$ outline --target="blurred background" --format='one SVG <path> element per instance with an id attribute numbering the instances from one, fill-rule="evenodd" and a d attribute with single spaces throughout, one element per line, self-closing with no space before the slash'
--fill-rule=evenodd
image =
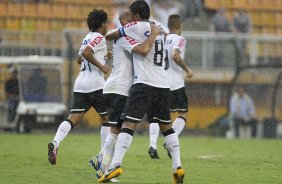
<path id="1" fill-rule="evenodd" d="M 208 134 L 216 136 L 236 137 L 234 126 L 233 117 L 230 112 L 230 99 L 238 86 L 243 87 L 254 103 L 257 133 L 255 137 L 264 137 L 269 138 L 282 137 L 282 4 L 282 0 L 150 0 L 152 20 L 160 22 L 165 28 L 169 14 L 180 14 L 183 18 L 183 29 L 182 34 L 187 40 L 185 60 L 194 73 L 193 78 L 187 82 L 186 88 L 189 100 L 189 113 L 185 132 L 196 132 L 200 134 Z M 67 114 L 72 92 L 73 83 L 79 71 L 80 66 L 76 63 L 77 55 L 83 38 L 88 31 L 86 21 L 88 13 L 95 8 L 102 8 L 109 14 L 109 30 L 119 27 L 118 20 L 118 13 L 120 9 L 126 8 L 131 1 L 125 0 L 0 0 L 0 128 L 4 130 L 9 129 L 15 129 L 19 132 L 28 132 L 34 127 L 41 124 L 43 128 L 58 124 L 63 117 Z M 92 108 L 86 115 L 81 127 L 99 128 L 99 116 Z M 34 80 L 29 86 L 28 81 L 34 72 L 38 77 L 38 71 L 45 78 L 40 81 L 43 91 L 35 95 L 30 86 L 37 85 Z M 12 79 L 16 73 L 18 89 L 7 88 L 7 81 Z M 251 130 L 244 126 L 240 131 L 240 137 L 251 137 Z M 8 101 L 12 95 L 16 96 L 16 100 Z M 148 125 L 144 124 L 140 131 Z M 172 119 L 177 117 L 172 113 Z M 13 112 L 12 107 L 17 108 Z"/>

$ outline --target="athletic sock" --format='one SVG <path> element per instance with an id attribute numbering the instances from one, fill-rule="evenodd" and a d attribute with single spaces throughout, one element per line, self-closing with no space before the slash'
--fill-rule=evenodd
<path id="1" fill-rule="evenodd" d="M 121 166 L 122 161 L 124 156 L 126 152 L 130 146 L 132 141 L 134 132 L 132 129 L 126 128 L 122 128 L 121 131 L 121 133 L 119 133 L 116 143 L 115 149 L 113 157 L 111 164 L 109 168 L 114 168 L 117 166 Z"/>
<path id="2" fill-rule="evenodd" d="M 180 116 L 178 116 L 173 123 L 172 127 L 177 135 L 179 136 L 179 135 L 182 131 L 184 128 L 186 123 L 186 119 Z"/>
<path id="3" fill-rule="evenodd" d="M 178 137 L 174 131 L 173 129 L 170 129 L 163 133 L 165 137 L 166 148 L 167 148 L 170 153 L 170 154 L 172 158 L 173 165 L 173 169 L 175 170 L 179 167 L 181 167 L 180 154 L 180 147 Z"/>
<path id="4" fill-rule="evenodd" d="M 106 139 L 106 141 L 104 145 L 103 152 L 103 156 L 102 163 L 101 167 L 104 172 L 107 171 L 108 168 L 110 163 L 111 163 L 114 151 L 115 146 L 117 139 L 117 135 L 113 134 L 114 133 L 109 133 Z"/>
<path id="5" fill-rule="evenodd" d="M 62 122 L 58 128 L 55 136 L 53 142 L 55 142 L 56 145 L 54 146 L 59 147 L 60 142 L 64 140 L 63 139 L 67 136 L 69 132 L 73 127 L 73 123 L 69 120 L 66 120 Z"/>
<path id="6" fill-rule="evenodd" d="M 109 123 L 102 123 L 101 130 L 100 129 L 101 143 L 101 148 L 100 153 L 103 153 L 103 149 L 107 136 L 110 131 L 110 127 Z"/>
<path id="7" fill-rule="evenodd" d="M 157 141 L 159 133 L 160 128 L 159 127 L 158 123 L 150 123 L 149 125 L 150 141 L 150 147 L 154 147 L 152 148 L 157 149 Z"/>

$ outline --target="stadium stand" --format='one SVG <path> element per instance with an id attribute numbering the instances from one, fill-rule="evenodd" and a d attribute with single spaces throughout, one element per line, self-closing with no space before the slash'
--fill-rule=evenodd
<path id="1" fill-rule="evenodd" d="M 282 0 L 227 0 L 204 0 L 204 5 L 206 9 L 215 11 L 219 9 L 220 8 L 225 8 L 227 13 L 227 15 L 233 15 L 234 11 L 237 10 L 242 9 L 246 11 L 250 16 L 252 19 L 254 30 L 253 28 L 253 33 L 264 33 L 266 32 L 261 29 L 257 29 L 266 27 L 270 29 L 274 30 L 282 24 L 282 18 L 281 20 L 282 14 L 281 12 L 282 8 Z M 230 18 L 233 16 L 227 16 Z M 273 34 L 275 34 L 275 31 L 273 31 Z"/>
<path id="2" fill-rule="evenodd" d="M 50 28 L 55 28 L 55 31 L 61 31 L 66 27 L 60 26 L 55 22 L 55 26 L 53 21 L 58 22 L 62 21 L 69 22 L 65 24 L 71 28 L 81 28 L 81 24 L 77 22 L 84 21 L 87 13 L 94 7 L 101 8 L 105 9 L 109 14 L 111 18 L 114 7 L 111 0 L 85 0 L 81 1 L 71 0 L 51 0 L 43 3 L 36 3 L 28 1 L 23 3 L 18 3 L 10 1 L 0 1 L 0 20 L 4 19 L 4 23 L 0 22 L 1 29 L 6 30 L 14 30 L 22 30 L 22 26 L 15 26 L 16 22 L 22 22 L 23 19 L 30 18 L 36 25 L 43 20 L 47 21 L 46 23 L 54 26 L 50 26 Z M 34 26 L 34 31 L 41 31 L 45 30 L 40 27 L 42 26 Z M 72 24 L 69 23 L 71 21 L 77 21 L 76 23 Z M 11 20 L 13 20 L 13 24 L 11 27 Z M 46 31 L 51 30 L 46 28 Z M 49 26 L 45 26 L 48 28 Z"/>

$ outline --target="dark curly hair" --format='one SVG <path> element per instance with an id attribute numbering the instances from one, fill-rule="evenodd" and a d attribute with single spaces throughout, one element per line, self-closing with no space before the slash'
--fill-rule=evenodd
<path id="1" fill-rule="evenodd" d="M 143 19 L 149 19 L 150 17 L 150 8 L 146 1 L 142 0 L 138 0 L 134 2 L 129 6 L 129 11 L 130 9 L 131 13 L 135 14 L 139 14 L 140 18 Z"/>
<path id="2" fill-rule="evenodd" d="M 108 20 L 108 16 L 106 12 L 102 9 L 95 9 L 88 14 L 87 23 L 88 27 L 90 31 L 94 31 L 101 27 L 103 23 L 104 25 Z"/>

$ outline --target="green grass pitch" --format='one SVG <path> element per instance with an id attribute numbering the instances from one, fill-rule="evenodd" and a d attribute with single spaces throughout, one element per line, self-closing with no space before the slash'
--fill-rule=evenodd
<path id="1" fill-rule="evenodd" d="M 282 140 L 265 140 L 261 139 L 249 140 L 229 140 L 216 138 L 200 137 L 180 136 L 182 163 L 186 171 L 184 183 L 190 184 L 282 184 Z M 40 133 L 26 135 L 8 134 L 0 134 L 0 184 L 89 184 L 98 183 L 94 171 L 88 164 L 89 158 L 100 150 L 100 139 L 98 134 L 94 133 L 81 134 L 77 133 L 70 134 L 61 144 L 58 152 L 57 165 L 50 165 L 47 159 L 47 143 L 54 137 L 54 133 L 47 134 L 38 134 Z M 132 145 L 126 155 L 122 167 L 124 172 L 119 178 L 122 184 L 172 184 L 172 177 L 171 160 L 167 157 L 166 153 L 162 146 L 164 138 L 160 137 L 158 145 L 159 149 L 160 160 L 152 160 L 147 153 L 149 141 L 148 136 L 135 135 Z"/>

